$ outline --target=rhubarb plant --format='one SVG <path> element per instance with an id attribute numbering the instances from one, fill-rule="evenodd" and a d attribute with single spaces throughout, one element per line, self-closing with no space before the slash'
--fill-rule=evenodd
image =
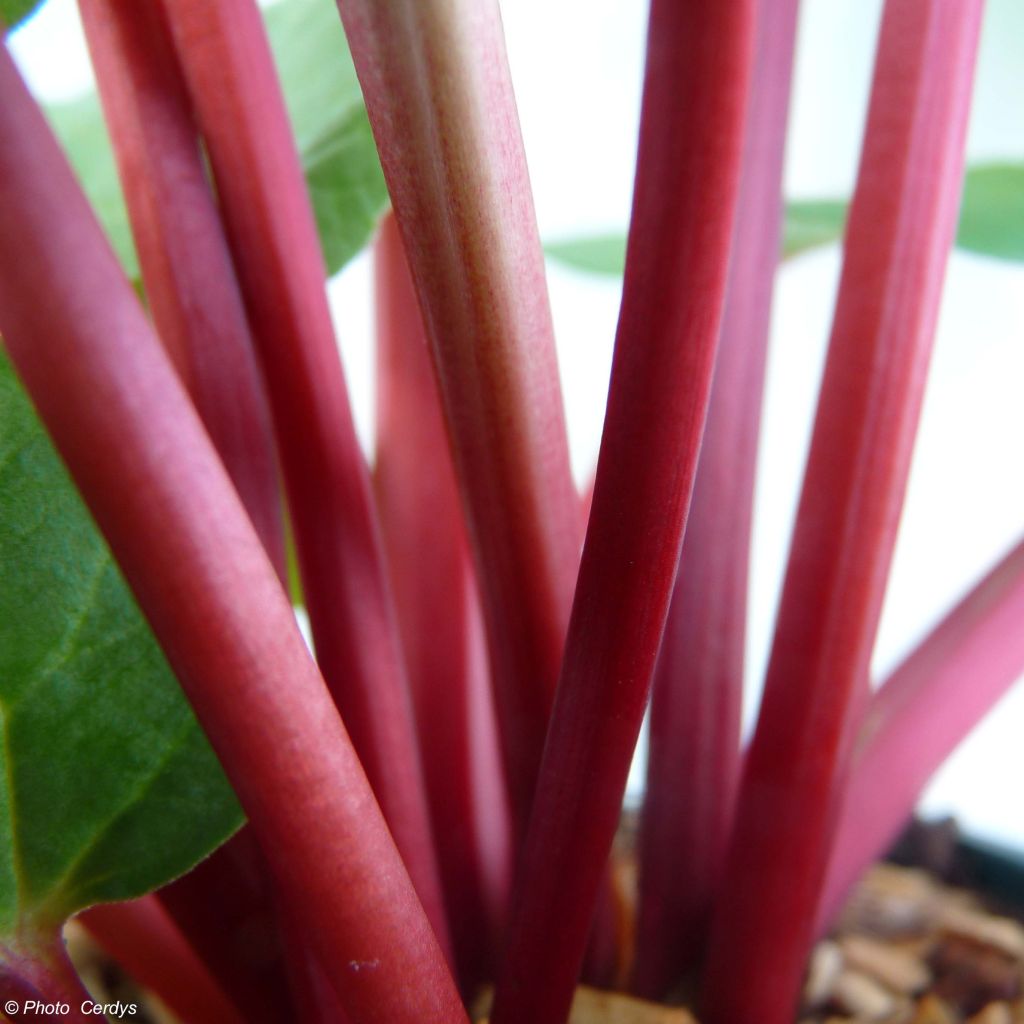
<path id="1" fill-rule="evenodd" d="M 281 0 L 263 12 L 253 0 L 78 0 L 98 93 L 40 110 L 4 46 L 0 69 L 0 695 L 5 786 L 0 791 L 0 987 L 6 1019 L 88 1020 L 104 1009 L 81 988 L 60 936 L 74 914 L 128 974 L 163 998 L 184 1023 L 459 1024 L 490 988 L 494 1024 L 564 1024 L 580 977 L 659 1001 L 686 990 L 706 1024 L 794 1021 L 807 954 L 858 876 L 901 828 L 928 776 L 1024 669 L 1024 562 L 1018 545 L 872 691 L 870 667 L 923 396 L 948 254 L 955 244 L 1008 261 L 1024 257 L 1024 176 L 1018 164 L 963 167 L 982 0 L 886 0 L 856 187 L 850 201 L 785 202 L 781 185 L 799 8 L 798 0 L 651 0 L 632 214 L 626 235 L 549 243 L 551 257 L 624 278 L 597 474 L 581 496 L 572 477 L 545 267 L 497 0 Z M 774 281 L 779 259 L 843 238 L 843 271 L 759 718 L 749 743 L 740 730 L 755 473 Z M 378 374 L 377 445 L 369 459 L 357 440 L 324 281 L 372 240 Z M 610 854 L 642 719 L 651 702 L 651 739 L 633 892 Z M 1 0 L 0 23 L 12 31 L 36 4 Z M 312 626 L 307 645 L 292 600 Z"/>

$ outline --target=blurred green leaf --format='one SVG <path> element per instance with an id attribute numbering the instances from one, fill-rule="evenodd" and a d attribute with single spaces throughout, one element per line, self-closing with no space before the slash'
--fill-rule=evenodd
<path id="1" fill-rule="evenodd" d="M 0 0 L 0 27 L 5 26 L 9 29 L 13 29 L 21 22 L 30 16 L 37 8 L 41 7 L 44 0 Z"/>
<path id="2" fill-rule="evenodd" d="M 1012 261 L 1024 261 L 1024 164 L 992 164 L 971 168 L 966 176 L 963 202 L 957 240 L 959 247 L 982 254 Z"/>
<path id="3" fill-rule="evenodd" d="M 388 205 L 387 192 L 352 62 L 335 4 L 328 0 L 283 0 L 265 10 L 266 22 L 309 188 L 329 275 L 334 273 L 366 245 Z M 69 102 L 48 105 L 47 113 L 129 277 L 137 279 L 139 271 L 115 164 L 97 96 L 92 93 Z"/>
<path id="4" fill-rule="evenodd" d="M 962 204 L 956 242 L 958 248 L 1007 261 L 1024 261 L 1024 164 L 982 164 L 969 168 L 965 175 Z M 792 202 L 787 205 L 783 253 L 784 259 L 814 247 L 840 240 L 845 227 L 846 204 L 838 201 Z"/>
<path id="5" fill-rule="evenodd" d="M 810 249 L 840 240 L 845 227 L 847 203 L 839 201 L 793 201 L 786 204 L 782 246 L 782 258 L 787 259 Z"/>
<path id="6" fill-rule="evenodd" d="M 966 172 L 960 221 L 956 241 L 958 247 L 1003 260 L 1024 261 L 1024 164 L 987 164 L 970 168 Z M 847 203 L 839 200 L 802 200 L 787 202 L 783 235 L 782 258 L 787 259 L 806 251 L 841 240 L 845 227 Z M 559 241 L 546 245 L 547 254 L 569 266 L 597 274 L 619 276 L 623 273 L 625 254 L 625 234 L 605 234 L 591 237 Z"/>
<path id="7" fill-rule="evenodd" d="M 569 266 L 596 274 L 615 276 L 622 276 L 625 262 L 626 240 L 625 234 L 608 234 L 554 242 L 544 245 L 548 255 Z"/>

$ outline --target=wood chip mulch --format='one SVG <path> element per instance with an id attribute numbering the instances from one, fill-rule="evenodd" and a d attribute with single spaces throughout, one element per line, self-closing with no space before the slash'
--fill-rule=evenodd
<path id="1" fill-rule="evenodd" d="M 834 935 L 816 946 L 808 973 L 803 1024 L 837 1024 L 871 1022 L 882 1024 L 1024 1024 L 1024 927 L 1018 920 L 989 913 L 969 892 L 945 886 L 921 870 L 882 865 L 875 867 L 850 899 Z"/>
<path id="2" fill-rule="evenodd" d="M 1018 920 L 989 913 L 974 895 L 941 883 L 924 871 L 883 864 L 873 868 L 849 902 L 834 933 L 815 947 L 806 979 L 804 1002 L 796 1024 L 1024 1024 L 1024 926 Z M 578 990 L 569 1024 L 698 1024 L 686 1009 L 662 1006 L 583 988 Z M 486 1005 L 481 1007 L 474 1019 L 485 1024 Z"/>
<path id="3" fill-rule="evenodd" d="M 798 1024 L 1024 1024 L 1024 926 L 1018 920 L 986 912 L 975 895 L 943 884 L 922 870 L 882 864 L 875 867 L 851 898 L 833 935 L 818 944 L 811 959 Z M 660 1006 L 619 995 L 580 988 L 569 1024 L 698 1024 L 685 1008 Z M 172 1024 L 174 1019 L 155 999 L 137 989 L 76 929 L 68 936 L 75 961 L 97 998 L 117 996 L 138 1001 L 141 1014 L 133 1019 L 160 1024 Z M 487 1009 L 481 1006 L 475 1018 L 480 1021 Z"/>

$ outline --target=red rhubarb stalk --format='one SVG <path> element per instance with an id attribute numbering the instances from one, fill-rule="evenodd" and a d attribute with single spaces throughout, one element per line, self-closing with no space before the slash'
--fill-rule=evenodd
<path id="1" fill-rule="evenodd" d="M 412 714 L 366 465 L 358 444 L 325 291 L 325 270 L 305 184 L 260 13 L 254 0 L 162 0 L 207 147 L 270 399 L 317 658 L 432 923 L 447 947 L 447 934 Z"/>
<path id="2" fill-rule="evenodd" d="M 159 890 L 156 897 L 195 951 L 242 1012 L 248 1024 L 279 1024 L 294 1019 L 284 941 L 276 916 L 275 897 L 269 869 L 251 828 L 247 826 L 185 875 Z"/>
<path id="3" fill-rule="evenodd" d="M 159 334 L 176 365 L 282 580 L 287 577 L 280 493 L 268 409 L 242 299 L 220 217 L 209 186 L 190 103 L 164 14 L 159 5 L 126 0 L 80 0 L 79 6 L 124 191 L 148 302 Z M 270 909 L 269 884 L 260 876 L 266 868 L 249 836 L 236 836 L 200 867 L 162 894 L 176 920 L 252 1022 L 285 1020 L 288 1013 L 288 987 Z M 264 954 L 258 963 L 241 950 L 239 928 L 251 940 L 254 926 L 268 932 L 259 947 Z"/>
<path id="4" fill-rule="evenodd" d="M 104 950 L 140 984 L 157 995 L 176 1014 L 190 1024 L 243 1024 L 247 1020 L 230 1001 L 157 899 L 151 895 L 132 902 L 97 906 L 77 918 Z"/>
<path id="5" fill-rule="evenodd" d="M 294 995 L 297 1017 L 301 1024 L 352 1024 L 351 1019 L 340 1002 L 327 970 L 306 935 L 302 923 L 282 904 L 279 908 L 286 945 L 290 987 Z"/>
<path id="6" fill-rule="evenodd" d="M 485 642 L 472 564 L 436 385 L 419 308 L 396 224 L 390 215 L 383 223 L 375 251 L 378 369 L 376 495 L 414 704 L 445 897 L 463 990 L 471 993 L 477 983 L 493 977 L 511 880 L 511 824 L 487 669 Z"/>
<path id="7" fill-rule="evenodd" d="M 758 6 L 756 52 L 744 140 L 743 165 L 724 314 L 705 429 L 676 582 L 653 686 L 647 778 L 639 845 L 640 888 L 633 986 L 638 995 L 661 999 L 692 964 L 704 939 L 726 849 L 738 777 L 750 534 L 760 416 L 773 284 L 781 241 L 783 156 L 796 28 L 797 0 L 761 0 Z"/>
<path id="8" fill-rule="evenodd" d="M 334 705 L 297 629 L 290 604 L 180 382 L 120 269 L 49 130 L 4 49 L 0 63 L 0 327 L 13 362 L 108 541 L 229 775 L 281 888 L 325 962 L 336 965 L 330 976 L 354 1022 L 455 1024 L 466 1019 L 450 974 Z"/>
<path id="9" fill-rule="evenodd" d="M 285 558 L 280 497 L 268 411 L 244 309 L 219 216 L 207 181 L 188 98 L 160 6 L 131 0 L 80 0 L 79 7 L 119 170 L 148 301 L 158 331 L 184 381 L 277 570 L 285 579 Z"/>
<path id="10" fill-rule="evenodd" d="M 744 767 L 735 827 L 718 900 L 704 982 L 702 1020 L 714 1024 L 751 1020 L 772 1024 L 791 1022 L 810 942 L 851 735 L 851 715 L 860 711 L 867 696 L 867 674 L 910 460 L 946 261 L 955 225 L 962 172 L 964 134 L 982 2 L 950 4 L 933 0 L 889 0 L 884 14 L 863 154 L 845 242 L 845 257 L 831 341 L 758 724 Z"/>
<path id="11" fill-rule="evenodd" d="M 654 1 L 651 9 L 635 195 L 627 254 L 623 300 L 593 501 L 561 676 L 525 851 L 514 894 L 510 935 L 495 997 L 492 1024 L 562 1024 L 567 1015 L 595 902 L 618 819 L 628 770 L 646 703 L 676 571 L 684 521 L 694 476 L 722 310 L 738 185 L 748 78 L 753 56 L 753 3 Z"/>
<path id="12" fill-rule="evenodd" d="M 340 0 L 339 4 L 423 312 L 438 375 L 481 590 L 507 774 L 520 838 L 525 829 L 561 659 L 579 554 L 578 506 L 570 473 L 563 411 L 542 258 L 496 0 Z"/>
<path id="13" fill-rule="evenodd" d="M 932 773 L 1024 672 L 1024 541 L 1006 555 L 891 674 L 872 699 L 858 736 L 849 785 L 844 795 L 819 915 L 819 931 L 827 926 L 853 882 L 870 863 L 885 851 L 907 820 L 920 793 Z"/>

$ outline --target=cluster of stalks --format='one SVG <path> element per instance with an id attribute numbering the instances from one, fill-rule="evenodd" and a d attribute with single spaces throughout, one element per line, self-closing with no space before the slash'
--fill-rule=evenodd
<path id="1" fill-rule="evenodd" d="M 781 178 L 798 0 L 652 0 L 632 219 L 606 418 L 590 507 L 572 484 L 544 270 L 496 0 L 338 0 L 393 204 L 375 247 L 380 387 L 376 463 L 369 468 L 357 442 L 325 295 L 322 252 L 256 0 L 79 0 L 139 255 L 146 304 L 126 279 L 6 49 L 0 56 L 0 323 L 5 347 L 161 644 L 244 807 L 250 824 L 192 873 L 139 903 L 90 911 L 88 924 L 192 1024 L 299 1021 L 457 1024 L 481 983 L 495 983 L 492 1024 L 563 1024 L 580 975 L 660 1000 L 689 979 L 705 1024 L 789 1024 L 808 951 L 851 882 L 901 825 L 926 777 L 1024 665 L 1024 547 L 1017 547 L 873 693 L 868 675 L 957 210 L 982 0 L 887 0 L 824 378 L 757 728 L 742 752 L 739 725 L 751 504 L 770 304 L 780 244 Z M 629 766 L 652 687 L 651 748 L 638 852 L 640 881 L 634 940 L 627 944 L 607 866 Z M 303 642 L 286 589 L 285 517 L 294 540 L 316 658 Z M 267 933 L 258 965 L 237 938 L 257 910 Z"/>

